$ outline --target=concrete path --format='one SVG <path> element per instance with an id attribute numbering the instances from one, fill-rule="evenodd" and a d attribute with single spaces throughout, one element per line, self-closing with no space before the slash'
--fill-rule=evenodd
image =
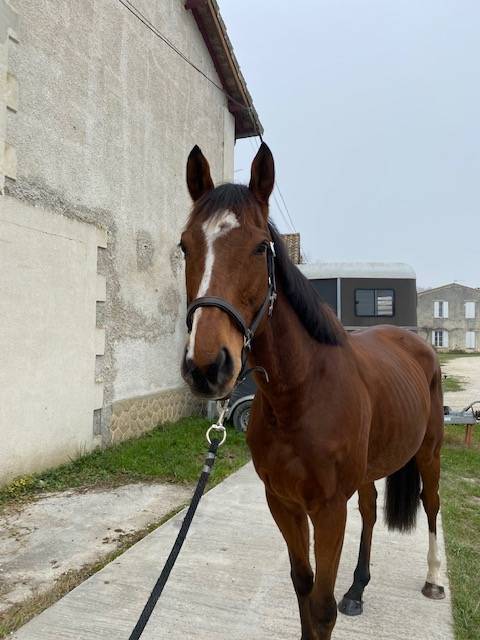
<path id="1" fill-rule="evenodd" d="M 298 640 L 300 634 L 296 602 L 290 580 L 286 547 L 266 507 L 262 485 L 249 464 L 208 493 L 203 499 L 189 535 L 163 595 L 142 638 L 148 640 Z M 156 579 L 181 523 L 180 513 L 12 636 L 16 640 L 126 640 Z M 443 575 L 448 599 L 441 601 L 429 601 L 419 593 L 425 579 L 428 536 L 425 517 L 421 513 L 419 530 L 411 536 L 387 533 L 380 521 L 375 531 L 372 564 L 372 581 L 367 590 L 364 615 L 359 618 L 346 618 L 340 615 L 333 636 L 334 640 L 453 640 L 449 588 Z M 349 585 L 356 560 L 360 533 L 360 520 L 355 501 L 351 501 L 347 533 L 336 591 L 339 598 Z M 440 548 L 443 556 L 443 537 L 440 530 Z"/>
<path id="2" fill-rule="evenodd" d="M 96 561 L 117 548 L 125 536 L 141 530 L 152 522 L 157 522 L 175 508 L 187 503 L 191 495 L 191 489 L 183 485 L 153 484 L 131 484 L 105 490 L 79 490 L 54 493 L 43 496 L 20 509 L 8 509 L 0 515 L 0 614 L 14 604 L 18 604 L 30 596 L 48 590 L 62 574 L 70 570 L 80 569 L 85 565 Z"/>
<path id="3" fill-rule="evenodd" d="M 467 406 L 475 400 L 480 400 L 480 357 L 470 356 L 472 357 L 460 357 L 449 361 L 442 366 L 442 373 L 460 378 L 464 387 L 463 391 L 451 392 L 444 393 L 444 404 L 456 409 L 460 410 Z"/>

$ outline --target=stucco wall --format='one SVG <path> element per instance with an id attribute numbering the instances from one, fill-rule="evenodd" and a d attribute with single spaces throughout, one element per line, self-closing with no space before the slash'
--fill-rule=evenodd
<path id="1" fill-rule="evenodd" d="M 467 350 L 465 344 L 465 331 L 476 331 L 476 350 L 480 351 L 480 291 L 453 282 L 453 284 L 431 290 L 419 292 L 417 312 L 418 318 L 419 334 L 431 343 L 432 339 L 432 332 L 436 329 L 444 329 L 448 331 L 449 340 L 448 349 Z M 448 318 L 434 318 L 434 301 L 448 301 Z M 465 318 L 465 301 L 476 301 L 476 318 L 472 319 Z"/>
<path id="2" fill-rule="evenodd" d="M 8 113 L 7 134 L 17 154 L 17 181 L 6 179 L 6 193 L 17 200 L 46 209 L 59 217 L 66 217 L 97 225 L 107 231 L 108 247 L 99 253 L 98 269 L 107 279 L 106 303 L 97 309 L 97 323 L 106 329 L 105 355 L 97 359 L 97 376 L 104 384 L 102 427 L 104 441 L 109 441 L 112 409 L 117 401 L 183 389 L 178 366 L 184 343 L 184 305 L 183 264 L 176 245 L 191 204 L 184 182 L 185 160 L 193 144 L 199 144 L 209 160 L 215 181 L 233 178 L 234 121 L 222 93 L 189 66 L 116 1 L 9 0 L 18 15 L 18 43 L 11 47 L 8 66 L 17 79 L 19 94 L 17 113 Z M 135 4 L 187 56 L 219 84 L 213 63 L 195 22 L 181 0 L 140 0 Z"/>
<path id="3" fill-rule="evenodd" d="M 97 247 L 106 245 L 105 233 L 91 225 L 59 217 L 41 208 L 35 208 L 5 196 L 0 199 L 0 426 L 0 483 L 17 474 L 42 469 L 89 450 L 99 442 L 94 427 L 94 411 L 102 406 L 102 384 L 95 381 L 95 355 L 103 353 L 104 332 L 96 327 L 96 303 L 105 298 L 105 280 L 97 274 Z"/>

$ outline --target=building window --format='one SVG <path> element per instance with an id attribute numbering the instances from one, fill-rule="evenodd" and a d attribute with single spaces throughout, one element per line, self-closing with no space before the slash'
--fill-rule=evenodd
<path id="1" fill-rule="evenodd" d="M 448 318 L 448 301 L 435 301 L 434 304 L 434 317 L 437 318 Z"/>
<path id="2" fill-rule="evenodd" d="M 475 331 L 466 331 L 465 338 L 465 347 L 468 349 L 475 349 L 476 347 L 476 338 Z"/>
<path id="3" fill-rule="evenodd" d="M 355 289 L 355 312 L 356 316 L 378 317 L 392 317 L 394 314 L 394 289 Z"/>
<path id="4" fill-rule="evenodd" d="M 437 329 L 432 332 L 432 342 L 433 346 L 441 348 L 448 348 L 448 331 L 443 329 Z"/>
<path id="5" fill-rule="evenodd" d="M 476 305 L 474 301 L 468 301 L 466 302 L 465 303 L 465 318 L 470 319 L 475 319 Z"/>

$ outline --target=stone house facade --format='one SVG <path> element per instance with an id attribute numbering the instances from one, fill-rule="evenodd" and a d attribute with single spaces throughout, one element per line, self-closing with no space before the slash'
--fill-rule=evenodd
<path id="1" fill-rule="evenodd" d="M 439 350 L 480 351 L 480 289 L 473 288 L 456 283 L 452 283 L 443 286 L 418 292 L 417 312 L 418 320 L 418 333 Z"/>
<path id="2" fill-rule="evenodd" d="M 256 135 L 261 127 L 215 1 L 154 0 L 141 3 L 144 18 L 153 30 L 119 2 L 27 0 L 0 0 L 0 438 L 0 483 L 18 474 L 44 469 L 101 444 L 108 444 L 139 434 L 162 421 L 179 418 L 201 408 L 181 382 L 179 364 L 185 341 L 185 308 L 183 262 L 177 244 L 191 205 L 185 183 L 185 166 L 189 151 L 197 143 L 210 161 L 212 175 L 217 182 L 233 179 L 234 139 Z M 168 43 L 185 55 L 211 82 L 184 60 Z"/>

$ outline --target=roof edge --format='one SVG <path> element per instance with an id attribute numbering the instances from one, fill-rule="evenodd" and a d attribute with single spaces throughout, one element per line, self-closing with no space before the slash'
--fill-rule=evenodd
<path id="1" fill-rule="evenodd" d="M 457 282 L 453 282 L 435 287 L 428 288 L 418 292 L 419 296 L 453 286 L 458 286 L 475 292 L 480 293 L 480 289 L 467 285 Z"/>
<path id="2" fill-rule="evenodd" d="M 393 262 L 316 262 L 314 263 L 307 263 L 299 265 L 300 270 L 309 278 L 333 278 L 358 279 L 362 278 L 383 279 L 416 279 L 416 274 L 413 268 L 409 265 L 405 263 Z"/>
<path id="3" fill-rule="evenodd" d="M 263 127 L 255 108 L 244 77 L 237 60 L 216 0 L 185 0 L 185 9 L 191 11 L 208 49 L 224 89 L 233 100 L 228 99 L 228 107 L 235 119 L 235 138 L 253 137 L 263 133 Z"/>

